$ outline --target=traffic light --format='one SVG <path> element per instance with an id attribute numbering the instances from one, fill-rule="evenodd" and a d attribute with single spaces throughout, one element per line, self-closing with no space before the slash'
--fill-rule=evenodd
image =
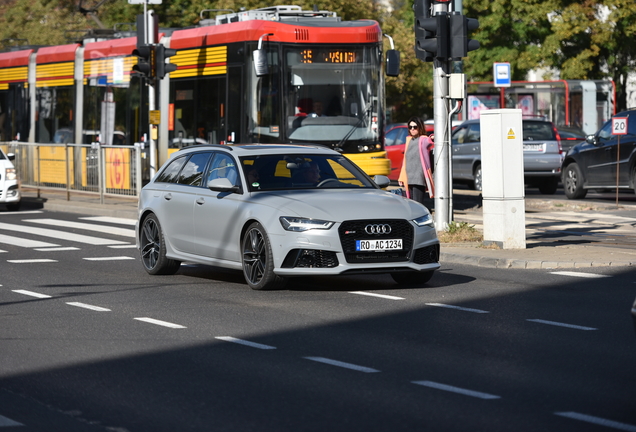
<path id="1" fill-rule="evenodd" d="M 474 30 L 479 27 L 479 23 L 477 19 L 469 18 L 459 13 L 456 12 L 450 15 L 450 58 L 459 59 L 467 56 L 468 51 L 479 49 L 479 42 L 476 40 L 468 39 L 468 31 Z"/>
<path id="2" fill-rule="evenodd" d="M 439 12 L 432 17 L 416 16 L 416 23 L 416 57 L 426 61 L 432 61 L 433 58 L 446 59 L 449 57 L 449 14 L 446 12 Z"/>
<path id="3" fill-rule="evenodd" d="M 173 56 L 178 52 L 174 49 L 167 48 L 162 44 L 158 44 L 156 47 L 156 77 L 159 79 L 163 79 L 167 74 L 176 70 L 177 69 L 177 65 L 170 63 L 165 62 L 167 58 Z"/>
<path id="4" fill-rule="evenodd" d="M 132 67 L 134 72 L 137 72 L 151 79 L 155 77 L 156 73 L 155 50 L 155 46 L 146 44 L 147 45 L 140 45 L 137 49 L 133 50 L 132 54 L 138 57 L 138 63 Z"/>
<path id="5" fill-rule="evenodd" d="M 434 60 L 432 53 L 425 51 L 421 46 L 427 38 L 432 38 L 433 36 L 432 32 L 428 31 L 419 25 L 419 21 L 424 20 L 430 17 L 430 4 L 428 0 L 415 0 L 414 7 L 413 5 L 415 20 L 415 24 L 414 28 L 415 34 L 415 52 L 418 59 L 429 62 Z"/>

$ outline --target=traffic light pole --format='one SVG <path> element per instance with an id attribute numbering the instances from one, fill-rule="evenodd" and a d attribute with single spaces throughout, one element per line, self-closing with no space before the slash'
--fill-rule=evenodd
<path id="1" fill-rule="evenodd" d="M 155 98 L 156 100 L 156 79 L 153 77 L 148 80 L 148 98 L 149 120 L 149 131 L 148 142 L 150 157 L 150 178 L 153 178 L 156 172 L 157 164 L 157 156 L 156 141 L 154 137 L 155 127 L 150 121 L 150 112 L 154 111 L 156 107 Z M 153 45 L 158 41 L 155 41 L 155 21 L 152 17 L 153 10 L 147 12 L 147 0 L 144 3 L 144 14 L 146 22 L 145 28 L 146 32 L 146 43 L 149 45 Z"/>

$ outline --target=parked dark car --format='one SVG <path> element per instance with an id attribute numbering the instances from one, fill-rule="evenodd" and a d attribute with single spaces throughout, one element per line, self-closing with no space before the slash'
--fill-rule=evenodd
<path id="1" fill-rule="evenodd" d="M 524 176 L 526 185 L 539 188 L 540 192 L 544 194 L 554 194 L 557 189 L 560 177 L 563 152 L 557 130 L 551 121 L 534 118 L 522 118 L 523 136 Z M 454 182 L 465 182 L 477 190 L 482 190 L 481 151 L 481 141 L 480 120 L 468 120 L 457 127 L 452 134 L 452 166 Z"/>
<path id="2" fill-rule="evenodd" d="M 587 134 L 582 130 L 580 128 L 564 126 L 558 126 L 557 129 L 560 137 L 563 150 L 566 153 L 573 147 L 577 144 L 586 140 Z"/>
<path id="3" fill-rule="evenodd" d="M 629 110 L 617 114 L 613 117 L 627 117 L 628 135 L 612 135 L 612 119 L 607 122 L 594 135 L 589 135 L 585 141 L 575 146 L 567 153 L 562 166 L 562 180 L 566 196 L 570 199 L 579 199 L 584 198 L 589 190 L 602 190 L 613 189 L 630 190 L 636 189 L 636 110 Z"/>

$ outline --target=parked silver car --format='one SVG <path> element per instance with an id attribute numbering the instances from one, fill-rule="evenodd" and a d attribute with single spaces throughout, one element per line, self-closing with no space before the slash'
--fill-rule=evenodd
<path id="1" fill-rule="evenodd" d="M 540 192 L 544 194 L 555 194 L 560 179 L 561 167 L 564 155 L 558 133 L 553 123 L 545 120 L 532 118 L 522 118 L 523 134 L 524 176 L 526 185 L 539 188 Z M 481 133 L 479 120 L 468 120 L 457 127 L 452 134 L 452 159 L 453 181 L 469 183 L 476 190 L 482 190 L 481 151 Z"/>
<path id="2" fill-rule="evenodd" d="M 364 273 L 389 273 L 397 283 L 426 283 L 439 267 L 439 244 L 431 215 L 424 205 L 380 189 L 389 185 L 388 176 L 376 176 L 374 181 L 348 159 L 339 153 L 322 147 L 282 145 L 199 145 L 180 150 L 171 157 L 141 193 L 137 229 L 137 243 L 145 270 L 151 274 L 174 274 L 182 262 L 212 265 L 242 271 L 249 286 L 257 290 L 281 288 L 290 276 L 333 275 Z"/>

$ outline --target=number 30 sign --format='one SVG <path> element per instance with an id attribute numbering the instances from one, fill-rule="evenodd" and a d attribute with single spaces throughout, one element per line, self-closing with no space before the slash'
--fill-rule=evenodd
<path id="1" fill-rule="evenodd" d="M 628 133 L 627 122 L 627 117 L 616 117 L 612 119 L 612 134 L 615 135 L 625 135 Z"/>

